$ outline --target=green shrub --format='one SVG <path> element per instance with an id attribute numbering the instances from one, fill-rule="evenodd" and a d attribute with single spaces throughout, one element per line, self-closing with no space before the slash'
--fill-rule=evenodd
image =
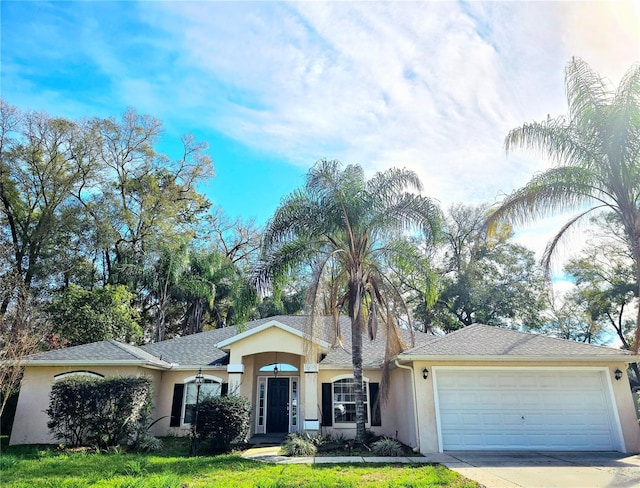
<path id="1" fill-rule="evenodd" d="M 3 454 L 0 457 L 0 471 L 7 471 L 14 468 L 18 466 L 19 460 L 18 456 Z"/>
<path id="2" fill-rule="evenodd" d="M 96 409 L 95 400 L 93 393 L 96 383 L 96 379 L 83 377 L 63 379 L 54 384 L 51 391 L 49 407 L 46 411 L 50 418 L 48 427 L 55 437 L 74 447 L 78 447 L 87 443 L 91 426 L 91 416 Z"/>
<path id="3" fill-rule="evenodd" d="M 366 430 L 365 433 L 365 438 L 364 442 L 366 445 L 370 445 L 375 442 L 381 439 L 382 437 L 374 433 L 374 432 L 370 430 Z"/>
<path id="4" fill-rule="evenodd" d="M 404 454 L 402 447 L 400 443 L 390 438 L 385 437 L 381 439 L 372 443 L 371 448 L 372 453 L 377 456 L 387 456 L 392 457 L 403 456 Z"/>
<path id="5" fill-rule="evenodd" d="M 92 378 L 75 377 L 62 380 L 52 386 L 49 407 L 46 411 L 50 418 L 48 426 L 55 437 L 74 447 L 85 445 L 94 445 L 100 448 L 107 448 L 129 439 L 135 431 L 137 426 L 148 413 L 151 396 L 151 379 L 143 377 L 130 377 Z"/>
<path id="6" fill-rule="evenodd" d="M 305 438 L 301 436 L 293 436 L 286 439 L 281 448 L 282 454 L 286 456 L 312 456 L 316 454 L 317 450 L 316 446 L 311 438 Z"/>
<path id="7" fill-rule="evenodd" d="M 151 401 L 151 379 L 143 377 L 113 377 L 100 381 L 96 393 L 98 410 L 94 416 L 93 427 L 90 431 L 89 441 L 101 448 L 117 445 L 121 442 L 128 442 L 141 418 L 146 415 L 147 409 Z"/>
<path id="8" fill-rule="evenodd" d="M 250 402 L 242 396 L 232 395 L 208 398 L 200 402 L 197 421 L 197 438 L 209 440 L 212 450 L 228 451 L 232 442 L 241 442 L 245 440 L 249 431 L 251 406 Z"/>
<path id="9" fill-rule="evenodd" d="M 133 446 L 132 444 L 132 449 L 137 452 L 158 452 L 162 450 L 163 446 L 162 440 L 156 437 L 149 435 L 143 435 Z"/>

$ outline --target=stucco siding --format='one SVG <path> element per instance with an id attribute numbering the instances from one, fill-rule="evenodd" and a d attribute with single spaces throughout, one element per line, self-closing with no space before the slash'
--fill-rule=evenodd
<path id="1" fill-rule="evenodd" d="M 610 388 L 611 397 L 614 404 L 615 430 L 619 424 L 625 452 L 640 452 L 640 428 L 638 424 L 629 383 L 625 373 L 620 381 L 614 380 L 614 372 L 618 368 L 622 371 L 626 371 L 626 364 L 622 363 L 617 364 L 586 362 L 556 363 L 524 362 L 468 362 L 463 366 L 471 369 L 481 367 L 520 368 L 544 368 L 548 370 L 556 368 L 561 371 L 571 368 L 583 368 L 590 370 L 605 369 L 607 373 L 607 384 L 606 388 Z M 422 370 L 425 366 L 432 372 L 434 367 L 441 366 L 451 366 L 458 367 L 462 366 L 460 361 L 436 362 L 415 361 L 414 366 L 414 375 L 417 387 L 416 396 L 419 414 L 420 451 L 424 453 L 435 452 L 441 449 L 438 438 L 433 373 L 426 382 L 422 377 Z"/>
<path id="2" fill-rule="evenodd" d="M 151 433 L 157 436 L 183 436 L 189 434 L 189 429 L 182 427 L 170 427 L 170 418 L 175 384 L 182 384 L 195 377 L 198 371 L 194 370 L 188 370 L 166 371 L 160 373 L 161 379 L 156 398 L 153 419 L 162 419 L 153 426 Z M 204 369 L 203 374 L 207 377 L 211 377 L 219 379 L 223 382 L 227 382 L 227 371 L 222 367 L 214 369 Z"/>
<path id="3" fill-rule="evenodd" d="M 49 396 L 55 375 L 81 370 L 88 370 L 106 376 L 131 376 L 144 375 L 152 377 L 156 389 L 159 378 L 155 371 L 134 367 L 106 367 L 102 366 L 82 367 L 72 366 L 74 367 L 26 367 L 22 381 L 9 445 L 24 444 L 52 444 L 61 442 L 50 435 L 47 425 L 49 418 L 45 411 L 49 405 Z"/>
<path id="4" fill-rule="evenodd" d="M 353 373 L 352 369 L 320 369 L 318 376 L 318 386 L 319 390 L 318 394 L 319 408 L 322 402 L 321 395 L 321 391 L 322 383 L 331 383 L 336 380 L 347 377 L 352 377 Z M 346 425 L 337 426 L 322 426 L 321 430 L 323 434 L 327 434 L 349 438 L 355 438 L 355 423 L 345 426 Z M 382 426 L 366 427 L 377 435 L 383 435 L 383 427 L 388 420 L 388 418 L 385 405 L 381 405 L 381 414 Z M 363 370 L 363 378 L 374 383 L 379 383 L 381 379 L 381 370 Z"/>
<path id="5" fill-rule="evenodd" d="M 304 355 L 304 342 L 303 338 L 276 327 L 271 328 L 255 333 L 237 341 L 230 345 L 230 363 L 236 364 L 242 362 L 242 357 L 260 353 L 267 352 L 274 356 L 274 351 L 278 351 L 278 354 L 283 353 L 290 353 L 296 355 Z"/>
<path id="6" fill-rule="evenodd" d="M 413 448 L 417 447 L 417 443 L 413 389 L 411 371 L 397 368 L 391 371 L 390 376 L 390 382 L 387 402 L 381 404 L 382 414 L 382 430 L 383 434 L 389 437 L 394 438 L 407 445 Z"/>

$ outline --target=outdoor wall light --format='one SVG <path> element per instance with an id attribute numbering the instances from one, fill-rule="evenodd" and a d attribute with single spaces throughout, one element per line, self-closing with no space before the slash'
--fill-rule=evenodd
<path id="1" fill-rule="evenodd" d="M 426 380 L 428 377 L 429 372 L 427 368 L 425 367 L 422 372 L 423 376 L 423 380 L 424 379 Z"/>
<path id="2" fill-rule="evenodd" d="M 204 376 L 202 372 L 201 367 L 195 377 L 195 381 L 196 385 L 201 385 L 204 381 Z"/>
<path id="3" fill-rule="evenodd" d="M 279 371 L 278 367 L 277 352 L 276 350 L 275 355 L 275 362 L 273 370 L 274 377 L 277 377 Z"/>
<path id="4" fill-rule="evenodd" d="M 620 369 L 616 369 L 614 373 L 615 379 L 619 381 L 622 377 L 622 371 Z"/>

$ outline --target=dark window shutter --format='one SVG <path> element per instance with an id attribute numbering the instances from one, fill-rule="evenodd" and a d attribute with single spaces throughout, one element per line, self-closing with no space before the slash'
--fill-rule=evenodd
<path id="1" fill-rule="evenodd" d="M 172 402 L 170 422 L 170 427 L 176 427 L 180 426 L 180 419 L 182 411 L 182 405 L 184 393 L 185 384 L 174 384 L 173 398 Z"/>
<path id="2" fill-rule="evenodd" d="M 322 426 L 332 426 L 333 415 L 332 402 L 332 393 L 331 391 L 332 387 L 332 383 L 322 383 Z"/>
<path id="3" fill-rule="evenodd" d="M 222 383 L 221 386 L 221 396 L 227 396 L 228 394 L 228 383 Z"/>
<path id="4" fill-rule="evenodd" d="M 369 388 L 371 416 L 371 426 L 381 426 L 381 414 L 379 394 L 379 383 L 369 383 Z"/>

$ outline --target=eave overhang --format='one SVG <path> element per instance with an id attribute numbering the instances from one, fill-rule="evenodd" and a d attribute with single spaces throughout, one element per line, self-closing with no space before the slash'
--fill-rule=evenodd
<path id="1" fill-rule="evenodd" d="M 529 362 L 551 363 L 555 362 L 562 363 L 575 363 L 579 362 L 596 363 L 628 363 L 640 362 L 640 356 L 632 355 L 609 355 L 605 356 L 601 355 L 587 356 L 526 356 L 504 355 L 458 355 L 454 356 L 450 355 L 409 355 L 401 354 L 393 358 L 404 363 L 418 361 L 441 362 L 449 362 L 453 361 L 460 362 Z"/>
<path id="2" fill-rule="evenodd" d="M 142 360 L 57 360 L 22 360 L 18 362 L 18 365 L 26 367 L 50 367 L 73 366 L 129 366 L 144 367 L 149 369 L 162 370 L 168 370 L 173 368 L 170 364 L 165 365 L 161 365 Z"/>

